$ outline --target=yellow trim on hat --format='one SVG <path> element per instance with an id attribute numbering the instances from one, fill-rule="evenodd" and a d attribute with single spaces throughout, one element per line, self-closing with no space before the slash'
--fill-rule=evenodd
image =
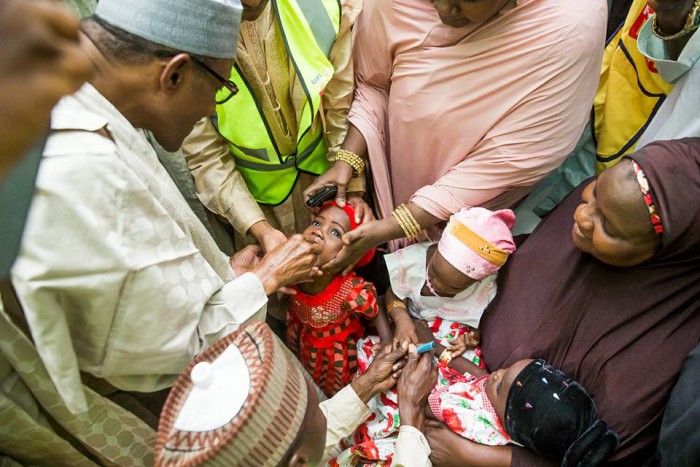
<path id="1" fill-rule="evenodd" d="M 474 251 L 477 255 L 499 267 L 504 265 L 509 255 L 509 253 L 484 239 L 471 229 L 453 218 L 446 227 L 445 232 L 449 233 L 462 243 Z"/>

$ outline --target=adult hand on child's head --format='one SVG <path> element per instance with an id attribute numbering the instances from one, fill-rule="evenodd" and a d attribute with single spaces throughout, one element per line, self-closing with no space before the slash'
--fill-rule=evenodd
<path id="1" fill-rule="evenodd" d="M 363 200 L 363 193 L 353 192 L 347 194 L 347 204 L 353 207 L 355 214 L 355 221 L 359 224 L 363 224 L 371 221 L 375 219 L 373 212 L 369 205 Z"/>
<path id="2" fill-rule="evenodd" d="M 407 362 L 398 381 L 397 386 L 399 409 L 402 424 L 413 426 L 421 430 L 425 421 L 424 409 L 429 395 L 436 383 L 437 377 L 437 369 L 433 362 L 433 351 L 418 355 L 415 345 L 411 344 L 409 348 Z"/>
<path id="3" fill-rule="evenodd" d="M 253 268 L 261 261 L 262 248 L 258 245 L 248 245 L 236 253 L 230 258 L 229 262 L 237 277 L 248 272 L 253 272 Z M 276 292 L 289 295 L 297 294 L 293 288 L 287 287 L 281 287 Z"/>
<path id="4" fill-rule="evenodd" d="M 304 202 L 306 202 L 315 194 L 326 186 L 336 185 L 337 191 L 335 201 L 341 208 L 345 206 L 346 198 L 346 193 L 347 187 L 351 180 L 353 175 L 353 168 L 348 163 L 341 161 L 336 161 L 330 169 L 315 179 L 303 193 Z"/>
<path id="5" fill-rule="evenodd" d="M 307 235 L 295 234 L 284 243 L 266 254 L 257 266 L 252 271 L 259 277 L 267 295 L 277 290 L 287 286 L 311 281 L 323 273 L 314 265 L 322 248 L 317 237 Z"/>
<path id="6" fill-rule="evenodd" d="M 406 363 L 405 357 L 408 351 L 408 345 L 404 345 L 392 350 L 390 346 L 386 346 L 377 354 L 365 373 L 354 380 L 351 384 L 357 394 L 364 403 L 368 402 L 374 395 L 392 388 L 396 383 Z"/>

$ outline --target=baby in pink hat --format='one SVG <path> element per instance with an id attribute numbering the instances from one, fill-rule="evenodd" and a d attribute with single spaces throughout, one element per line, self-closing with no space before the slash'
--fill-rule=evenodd
<path id="1" fill-rule="evenodd" d="M 396 346 L 406 340 L 417 344 L 436 340 L 439 358 L 436 391 L 465 380 L 465 374 L 484 374 L 478 347 L 478 326 L 483 312 L 496 295 L 496 273 L 515 249 L 511 229 L 515 222 L 515 216 L 511 210 L 492 211 L 476 207 L 463 209 L 451 217 L 439 243 L 425 242 L 409 246 L 385 257 L 391 284 L 385 296 L 387 311 L 395 325 L 392 345 Z M 372 452 L 371 459 L 391 460 L 398 428 L 398 395 L 394 388 L 372 399 L 368 404 L 372 414 L 342 446 L 346 448 L 336 460 L 339 465 L 353 465 L 352 459 Z M 468 413 L 479 418 L 481 430 L 471 431 L 475 435 L 472 439 L 485 444 L 507 444 L 507 437 L 493 416 L 493 410 L 474 410 Z M 361 373 L 365 371 L 381 344 L 379 337 L 371 336 L 357 342 L 358 363 Z M 426 321 L 427 327 L 422 323 L 414 324 L 414 320 Z"/>
<path id="2" fill-rule="evenodd" d="M 448 347 L 443 359 L 463 355 L 479 365 L 479 359 L 473 350 L 478 344 L 478 325 L 482 314 L 496 294 L 496 274 L 516 247 L 510 230 L 516 221 L 512 210 L 491 211 L 483 208 L 464 208 L 451 217 L 439 243 L 425 242 L 410 246 L 385 257 L 392 287 L 385 294 L 387 311 L 395 324 L 394 345 L 406 340 L 418 344 L 418 337 L 412 320 L 419 319 L 426 320 L 438 343 Z"/>

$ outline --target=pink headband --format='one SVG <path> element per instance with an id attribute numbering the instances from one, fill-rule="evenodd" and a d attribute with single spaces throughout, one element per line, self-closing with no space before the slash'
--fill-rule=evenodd
<path id="1" fill-rule="evenodd" d="M 438 244 L 438 250 L 443 257 L 458 270 L 475 280 L 480 280 L 497 272 L 504 263 L 510 253 L 516 249 L 510 229 L 515 224 L 515 214 L 510 210 L 500 210 L 494 212 L 483 208 L 475 207 L 473 208 L 464 208 L 452 216 Z"/>

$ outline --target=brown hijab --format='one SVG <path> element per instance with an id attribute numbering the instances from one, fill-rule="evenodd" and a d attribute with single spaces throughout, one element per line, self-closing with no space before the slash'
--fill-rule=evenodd
<path id="1" fill-rule="evenodd" d="M 601 415 L 621 437 L 621 444 L 612 459 L 624 464 L 638 465 L 653 454 L 665 405 L 684 358 L 700 341 L 700 138 L 650 144 L 631 156 L 645 172 L 664 227 L 661 249 L 653 258 L 637 266 L 626 268 L 609 266 L 578 250 L 571 239 L 574 210 L 580 202 L 582 189 L 590 182 L 584 182 L 553 211 L 511 257 L 499 275 L 497 296 L 481 319 L 484 361 L 491 370 L 506 367 L 523 358 L 542 358 L 579 381 L 593 397 Z M 512 465 L 541 465 L 542 461 L 524 449 L 514 448 Z"/>

